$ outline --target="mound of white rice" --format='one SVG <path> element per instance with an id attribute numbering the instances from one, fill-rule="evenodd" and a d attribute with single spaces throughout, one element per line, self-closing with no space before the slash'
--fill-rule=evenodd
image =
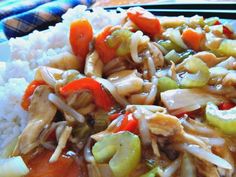
<path id="1" fill-rule="evenodd" d="M 100 8 L 96 8 L 92 12 L 86 11 L 86 6 L 78 6 L 69 10 L 63 16 L 63 21 L 43 32 L 35 31 L 26 37 L 20 38 L 10 39 L 11 57 L 11 61 L 7 63 L 0 62 L 0 102 L 1 106 L 0 113 L 0 155 L 4 147 L 16 137 L 17 137 L 26 125 L 28 117 L 27 113 L 21 108 L 20 104 L 22 96 L 29 82 L 33 79 L 34 73 L 33 69 L 42 65 L 47 65 L 54 56 L 66 51 L 71 52 L 71 50 L 68 39 L 70 23 L 76 19 L 87 18 L 92 25 L 95 33 L 99 31 L 104 27 L 108 25 L 118 25 L 125 16 L 125 13 L 108 12 Z"/>
<path id="2" fill-rule="evenodd" d="M 124 13 L 108 12 L 101 8 L 95 8 L 92 12 L 86 11 L 86 6 L 81 6 L 81 5 L 67 11 L 67 13 L 62 16 L 63 20 L 62 22 L 57 24 L 53 27 L 49 27 L 49 29 L 43 32 L 35 31 L 29 35 L 25 38 L 21 38 L 11 39 L 10 43 L 12 54 L 11 56 L 13 60 L 22 60 L 30 62 L 30 67 L 34 68 L 38 66 L 47 64 L 50 59 L 55 55 L 66 51 L 71 52 L 71 49 L 69 43 L 69 34 L 68 32 L 70 27 L 70 23 L 74 20 L 84 18 L 88 19 L 92 26 L 95 33 L 96 33 L 106 26 L 109 25 L 115 25 L 120 24 L 122 19 L 124 19 L 125 15 Z"/>

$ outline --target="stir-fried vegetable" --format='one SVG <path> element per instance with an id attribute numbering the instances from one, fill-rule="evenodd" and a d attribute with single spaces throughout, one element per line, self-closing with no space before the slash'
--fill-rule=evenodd
<path id="1" fill-rule="evenodd" d="M 207 119 L 209 123 L 218 128 L 224 132 L 230 134 L 235 134 L 236 132 L 236 128 L 235 130 L 236 124 L 236 106 L 230 109 L 226 110 L 219 110 L 217 106 L 214 104 L 210 102 L 209 102 L 206 107 L 206 119 Z"/>
<path id="2" fill-rule="evenodd" d="M 107 63 L 111 60 L 116 56 L 116 50 L 115 48 L 111 48 L 107 43 L 106 41 L 108 36 L 111 35 L 113 26 L 109 26 L 105 27 L 96 37 L 95 40 L 95 48 L 98 53 L 100 57 L 103 62 L 104 63 L 106 64 Z"/>
<path id="3" fill-rule="evenodd" d="M 88 90 L 93 94 L 95 101 L 96 104 L 100 107 L 107 111 L 110 110 L 113 104 L 111 98 L 97 81 L 91 78 L 81 78 L 83 79 L 75 80 L 60 88 L 60 93 L 65 96 L 78 92 L 82 90 Z"/>
<path id="4" fill-rule="evenodd" d="M 189 56 L 194 54 L 194 51 L 190 50 L 185 50 L 187 51 L 180 53 L 178 53 L 174 50 L 172 50 L 166 54 L 164 58 L 165 58 L 165 60 L 169 63 L 171 63 L 172 60 L 175 64 L 177 64 L 181 62 L 185 59 L 189 57 Z"/>
<path id="5" fill-rule="evenodd" d="M 158 89 L 161 93 L 162 92 L 169 90 L 176 89 L 178 88 L 178 86 L 177 82 L 168 77 L 160 77 L 162 78 L 158 79 Z"/>
<path id="6" fill-rule="evenodd" d="M 89 51 L 89 45 L 93 38 L 93 30 L 91 25 L 87 19 L 80 19 L 71 23 L 70 30 L 70 35 L 69 37 L 71 46 L 73 51 L 75 55 L 80 57 L 84 64 L 84 61 Z"/>
<path id="7" fill-rule="evenodd" d="M 188 46 L 192 49 L 196 51 L 199 51 L 200 49 L 201 41 L 203 38 L 203 34 L 198 32 L 195 30 L 191 28 L 188 28 L 184 30 L 182 34 L 182 38 L 185 43 Z"/>
<path id="8" fill-rule="evenodd" d="M 142 31 L 153 36 L 158 35 L 161 33 L 161 26 L 159 21 L 156 16 L 155 16 L 149 12 L 144 9 L 140 7 L 134 7 L 127 10 L 127 15 L 134 24 Z"/>
<path id="9" fill-rule="evenodd" d="M 183 49 L 170 40 L 159 40 L 158 43 L 159 44 L 167 50 L 169 51 L 174 50 L 177 52 L 183 52 Z"/>
<path id="10" fill-rule="evenodd" d="M 137 134 L 138 128 L 138 121 L 134 116 L 133 114 L 132 116 L 132 113 L 127 112 L 124 116 L 123 120 L 122 120 L 120 125 L 114 130 L 114 132 L 127 131 Z"/>
<path id="11" fill-rule="evenodd" d="M 217 17 L 211 17 L 204 20 L 204 22 L 209 26 L 216 25 L 217 24 L 221 24 L 219 22 L 219 18 Z"/>
<path id="12" fill-rule="evenodd" d="M 221 43 L 219 47 L 219 48 L 215 51 L 221 54 L 222 55 L 228 56 L 232 56 L 236 57 L 236 40 L 226 39 L 224 39 Z"/>
<path id="13" fill-rule="evenodd" d="M 193 58 L 187 59 L 184 65 L 184 68 L 190 73 L 185 74 L 181 80 L 180 83 L 181 86 L 186 87 L 190 87 L 188 88 L 195 87 L 202 87 L 207 84 L 208 81 L 210 76 L 209 70 L 206 64 L 201 60 L 197 58 L 191 57 Z M 189 74 L 192 73 L 194 74 Z"/>
<path id="14" fill-rule="evenodd" d="M 126 29 L 119 29 L 112 32 L 112 33 L 106 40 L 107 44 L 112 48 L 117 48 L 116 51 L 116 55 L 119 56 L 125 56 L 129 54 L 130 52 L 130 47 L 129 49 L 130 43 L 132 32 Z"/>
<path id="15" fill-rule="evenodd" d="M 76 177 L 83 174 L 84 173 L 80 170 L 81 168 L 75 161 L 72 157 L 65 155 L 65 154 L 60 156 L 57 161 L 53 163 L 49 163 L 49 160 L 53 152 L 47 150 L 43 150 L 45 151 L 39 153 L 37 156 L 29 160 L 29 161 L 27 164 L 31 170 L 30 171 L 26 177 L 52 177 L 59 177 L 57 176 L 64 177 Z"/>
<path id="16" fill-rule="evenodd" d="M 110 134 L 112 135 L 107 135 L 100 141 L 95 144 L 92 149 L 93 154 L 96 161 L 96 162 L 100 163 L 104 163 L 109 162 L 109 165 L 115 177 L 126 177 L 134 170 L 136 166 L 139 162 L 141 157 L 141 146 L 140 142 L 139 137 L 129 132 L 120 132 L 122 133 Z"/>
<path id="17" fill-rule="evenodd" d="M 145 174 L 140 177 L 155 177 L 159 175 L 160 168 L 158 167 L 156 167 L 154 168 Z"/>
<path id="18" fill-rule="evenodd" d="M 171 111 L 180 109 L 184 112 L 186 112 L 186 109 L 195 105 L 195 108 L 199 109 L 199 106 L 205 106 L 208 102 L 212 102 L 216 104 L 220 104 L 222 101 L 226 101 L 225 100 L 223 97 L 211 94 L 206 91 L 199 89 L 177 89 L 173 90 L 169 90 L 161 93 L 161 100 L 165 105 L 167 108 L 167 109 Z M 188 112 L 191 111 L 196 110 L 194 109 L 192 110 L 188 110 Z"/>
<path id="19" fill-rule="evenodd" d="M 34 92 L 37 87 L 41 85 L 46 85 L 46 82 L 41 80 L 35 80 L 33 81 L 28 85 L 27 89 L 26 89 L 22 99 L 21 105 L 24 110 L 28 110 L 28 108 L 30 104 L 30 98 Z"/>
<path id="20" fill-rule="evenodd" d="M 190 154 L 186 153 L 184 153 L 181 165 L 181 177 L 195 177 L 197 176 L 196 171 L 196 167 L 194 165 L 193 159 Z"/>
<path id="21" fill-rule="evenodd" d="M 3 177 L 21 177 L 29 173 L 29 169 L 28 168 L 21 157 L 19 156 L 15 157 L 13 157 L 6 159 L 1 159 L 0 157 L 0 176 Z"/>

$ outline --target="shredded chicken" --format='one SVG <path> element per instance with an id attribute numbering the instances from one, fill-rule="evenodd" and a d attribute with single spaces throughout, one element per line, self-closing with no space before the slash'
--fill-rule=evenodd
<path id="1" fill-rule="evenodd" d="M 223 78 L 222 83 L 222 85 L 227 86 L 236 86 L 236 71 L 232 71 L 232 70 Z"/>
<path id="2" fill-rule="evenodd" d="M 177 81 L 176 69 L 175 64 L 172 60 L 171 62 L 171 66 L 168 74 L 173 80 Z"/>
<path id="3" fill-rule="evenodd" d="M 216 65 L 225 59 L 226 58 L 218 58 L 213 54 L 209 52 L 205 51 L 201 51 L 203 52 L 200 52 L 192 56 L 199 58 L 206 63 L 208 67 L 212 67 Z"/>
<path id="4" fill-rule="evenodd" d="M 143 79 L 141 79 L 138 75 L 137 70 L 126 70 L 115 73 L 109 76 L 108 80 L 109 80 L 113 83 L 117 90 L 117 91 L 121 96 L 125 96 L 129 95 L 133 93 L 137 93 L 137 92 L 141 91 L 141 90 L 143 86 Z"/>
<path id="5" fill-rule="evenodd" d="M 236 70 L 236 58 L 235 58 L 231 56 L 232 57 L 230 57 L 224 61 L 223 61 L 216 65 L 217 67 L 221 67 L 231 70 Z"/>
<path id="6" fill-rule="evenodd" d="M 103 64 L 99 57 L 98 53 L 95 50 L 93 53 L 87 56 L 85 66 L 84 72 L 86 76 L 90 77 L 93 76 L 101 77 L 102 76 Z"/>
<path id="7" fill-rule="evenodd" d="M 177 135 L 183 133 L 183 128 L 178 118 L 174 116 L 167 114 L 156 112 L 151 116 L 147 118 L 148 122 L 148 127 L 149 125 L 150 130 L 153 134 L 166 136 L 170 136 Z"/>
<path id="8" fill-rule="evenodd" d="M 154 62 L 155 68 L 163 67 L 164 63 L 164 57 L 161 51 L 158 47 L 156 43 L 154 42 L 149 42 L 148 45 L 149 48 Z"/>
<path id="9" fill-rule="evenodd" d="M 59 157 L 62 151 L 65 147 L 69 137 L 70 137 L 70 135 L 72 131 L 72 127 L 66 126 L 62 133 L 61 134 L 60 138 L 59 139 L 58 145 L 56 149 L 49 160 L 50 163 L 52 163 L 58 160 Z"/>
<path id="10" fill-rule="evenodd" d="M 54 68 L 65 70 L 72 69 L 77 69 L 81 68 L 81 64 L 83 63 L 78 62 L 81 60 L 78 60 L 76 56 L 71 54 L 72 53 L 66 52 L 62 53 L 61 53 L 55 56 L 51 59 L 50 58 L 50 63 L 47 65 Z"/>
<path id="11" fill-rule="evenodd" d="M 32 97 L 30 106 L 29 107 L 29 121 L 26 127 L 22 133 L 19 137 L 18 142 L 13 154 L 16 155 L 22 154 L 26 154 L 37 146 L 38 138 L 42 130 L 50 124 L 54 117 L 56 113 L 57 109 L 48 99 L 48 95 L 52 92 L 48 86 L 42 85 L 44 86 L 39 86 L 35 91 Z"/>

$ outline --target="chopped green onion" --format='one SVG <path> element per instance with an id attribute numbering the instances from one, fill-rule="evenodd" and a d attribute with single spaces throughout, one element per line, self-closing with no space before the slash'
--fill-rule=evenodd
<path id="1" fill-rule="evenodd" d="M 109 165 L 115 177 L 127 177 L 136 167 L 140 160 L 141 156 L 141 145 L 139 137 L 129 132 L 122 132 L 114 134 L 106 135 L 102 140 L 97 142 L 92 148 L 92 152 L 97 163 L 105 163 L 109 162 Z"/>
<path id="2" fill-rule="evenodd" d="M 234 107 L 228 110 L 219 110 L 217 106 L 214 103 L 210 102 L 209 102 L 206 107 L 206 118 L 209 123 L 218 128 L 225 133 L 230 134 L 236 134 L 236 107 Z"/>
<path id="3" fill-rule="evenodd" d="M 16 156 L 18 157 L 14 157 L 5 159 L 0 159 L 0 176 L 3 177 L 20 177 L 26 175 L 29 171 L 29 170 L 25 164 L 23 160 L 20 156 Z"/>
<path id="4" fill-rule="evenodd" d="M 164 92 L 165 91 L 179 88 L 177 82 L 168 77 L 162 77 L 158 79 L 158 89 L 160 92 Z"/>

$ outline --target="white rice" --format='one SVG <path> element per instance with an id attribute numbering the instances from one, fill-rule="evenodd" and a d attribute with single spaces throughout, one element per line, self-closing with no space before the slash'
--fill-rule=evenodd
<path id="1" fill-rule="evenodd" d="M 71 22 L 77 19 L 85 18 L 89 20 L 89 21 L 93 27 L 94 33 L 96 33 L 106 26 L 109 25 L 116 25 L 120 24 L 122 19 L 124 19 L 125 15 L 124 13 L 108 12 L 101 8 L 97 8 L 92 12 L 86 11 L 86 6 L 79 6 L 68 10 L 67 13 L 62 16 L 63 20 L 62 22 L 57 24 L 53 27 L 49 27 L 49 29 L 43 32 L 35 31 L 29 35 L 25 38 L 20 38 L 10 39 L 10 43 L 12 54 L 11 56 L 13 60 L 22 60 L 29 61 L 31 69 L 38 66 L 47 64 L 50 60 L 50 58 L 57 54 L 61 53 L 65 51 L 72 52 L 69 43 L 69 33 L 68 33 Z"/>
<path id="2" fill-rule="evenodd" d="M 18 135 L 20 134 L 20 133 L 26 125 L 27 121 L 27 113 L 21 108 L 20 104 L 22 95 L 23 95 L 24 91 L 28 84 L 28 82 L 23 78 L 11 78 L 4 84 L 0 86 L 0 98 L 1 102 L 0 117 L 0 151 L 10 142 Z"/>
<path id="3" fill-rule="evenodd" d="M 66 51 L 71 52 L 71 48 L 69 44 L 69 33 L 68 33 L 71 21 L 82 18 L 87 18 L 93 26 L 94 33 L 96 33 L 104 27 L 108 25 L 116 25 L 121 23 L 125 16 L 125 13 L 108 12 L 100 8 L 96 8 L 92 12 L 86 11 L 86 6 L 78 6 L 67 11 L 67 13 L 62 16 L 63 20 L 62 22 L 57 24 L 53 27 L 49 27 L 49 30 L 43 31 L 44 32 L 35 31 L 27 36 L 27 37 L 10 39 L 11 59 L 8 63 L 0 62 L 0 105 L 1 103 L 0 112 L 0 156 L 2 150 L 16 137 L 20 134 L 27 123 L 28 117 L 27 113 L 21 108 L 20 104 L 22 96 L 29 82 L 33 79 L 34 73 L 33 69 L 34 69 L 38 66 L 47 65 L 54 56 Z"/>

